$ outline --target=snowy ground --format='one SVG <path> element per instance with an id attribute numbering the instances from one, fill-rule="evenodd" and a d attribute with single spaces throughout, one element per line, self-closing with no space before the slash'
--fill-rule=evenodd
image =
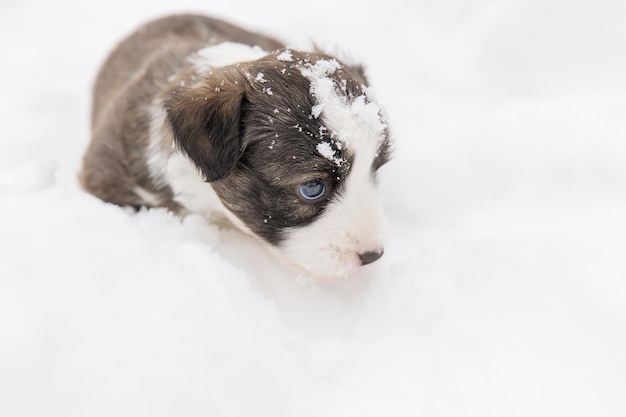
<path id="1" fill-rule="evenodd" d="M 0 416 L 626 416 L 626 53 L 626 3 L 622 1 L 495 0 L 387 1 L 372 5 L 324 0 L 299 4 L 267 1 L 221 2 L 25 0 L 0 4 L 0 328 Z M 283 38 L 294 46 L 307 47 L 311 38 L 324 47 L 344 50 L 368 63 L 371 80 L 390 116 L 397 148 L 395 160 L 383 169 L 382 188 L 393 235 L 383 260 L 355 279 L 333 285 L 317 286 L 297 280 L 247 238 L 191 217 L 182 222 L 160 210 L 136 214 L 101 202 L 79 191 L 74 179 L 88 137 L 89 85 L 108 48 L 138 23 L 157 15 L 182 9 L 212 13 Z"/>

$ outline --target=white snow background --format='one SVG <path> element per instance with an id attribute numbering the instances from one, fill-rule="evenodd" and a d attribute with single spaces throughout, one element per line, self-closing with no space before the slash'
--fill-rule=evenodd
<path id="1" fill-rule="evenodd" d="M 127 1 L 21 0 L 0 4 L 0 416 L 626 416 L 626 1 L 474 0 L 355 2 L 209 1 Z M 219 229 L 193 216 L 182 221 L 161 210 L 136 213 L 104 203 L 80 191 L 74 179 L 89 136 L 90 89 L 96 70 L 115 42 L 145 20 L 179 10 L 209 13 L 279 37 L 296 47 L 308 47 L 311 41 L 366 62 L 372 83 L 391 120 L 397 156 L 382 172 L 381 187 L 391 228 L 391 241 L 382 260 L 349 281 L 323 285 L 302 282 L 241 233 Z"/>

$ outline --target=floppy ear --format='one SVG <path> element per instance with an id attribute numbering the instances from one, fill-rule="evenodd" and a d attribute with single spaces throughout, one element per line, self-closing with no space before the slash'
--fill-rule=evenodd
<path id="1" fill-rule="evenodd" d="M 167 113 L 167 119 L 172 128 L 176 145 L 182 150 L 201 171 L 208 182 L 216 181 L 225 177 L 229 174 L 243 153 L 243 146 L 241 138 L 241 127 L 242 107 L 245 97 L 242 83 L 236 84 L 230 80 L 218 81 L 209 79 L 200 86 L 177 87 L 170 90 L 162 105 Z M 219 85 L 212 86 L 211 80 Z"/>

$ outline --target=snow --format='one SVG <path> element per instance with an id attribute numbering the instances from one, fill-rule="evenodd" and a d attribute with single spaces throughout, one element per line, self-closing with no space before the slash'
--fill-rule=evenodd
<path id="1" fill-rule="evenodd" d="M 331 143 L 327 142 L 321 142 L 317 144 L 316 149 L 321 155 L 330 161 L 334 162 L 336 165 L 341 166 L 344 160 L 335 156 L 336 152 L 332 147 Z"/>
<path id="2" fill-rule="evenodd" d="M 344 92 L 337 92 L 333 80 L 330 76 L 342 66 L 334 59 L 328 60 L 320 59 L 313 64 L 309 62 L 299 62 L 299 69 L 304 76 L 310 80 L 311 86 L 311 93 L 318 103 L 312 108 L 311 117 L 318 118 L 323 112 L 323 118 L 340 143 L 351 143 L 353 147 L 361 149 L 361 153 L 368 153 L 365 149 L 373 147 L 374 153 L 385 138 L 384 133 L 387 125 L 382 119 L 382 110 L 372 99 L 363 94 L 354 98 L 350 102 Z"/>
<path id="3" fill-rule="evenodd" d="M 293 61 L 293 57 L 291 52 L 289 49 L 285 49 L 284 51 L 280 53 L 277 57 L 278 60 L 286 62 L 291 62 Z"/>
<path id="4" fill-rule="evenodd" d="M 321 114 L 323 110 L 323 106 L 319 104 L 316 104 L 312 106 L 311 115 L 313 118 L 317 119 Z"/>
<path id="5" fill-rule="evenodd" d="M 319 153 L 326 158 L 330 160 L 332 160 L 334 157 L 336 153 L 332 148 L 330 143 L 326 142 L 319 142 L 316 148 Z"/>
<path id="6" fill-rule="evenodd" d="M 208 72 L 212 66 L 223 66 L 235 64 L 240 62 L 244 56 L 244 60 L 254 60 L 264 56 L 268 53 L 258 46 L 251 46 L 239 43 L 231 42 L 223 42 L 202 49 L 189 58 L 192 63 L 200 68 L 206 68 Z"/>
<path id="7" fill-rule="evenodd" d="M 0 416 L 194 415 L 241 416 L 626 416 L 626 263 L 622 260 L 626 251 L 626 57 L 621 52 L 626 41 L 626 4 L 618 0 L 598 2 L 461 0 L 409 3 L 398 1 L 354 7 L 321 0 L 302 17 L 300 8 L 248 2 L 222 3 L 217 11 L 198 1 L 177 3 L 178 8 L 212 13 L 286 39 L 291 47 L 308 45 L 311 38 L 325 49 L 339 48 L 364 61 L 395 140 L 395 158 L 378 176 L 391 229 L 391 240 L 382 259 L 349 281 L 315 285 L 281 266 L 249 237 L 191 216 L 182 221 L 161 210 L 134 212 L 109 205 L 81 192 L 74 179 L 89 135 L 89 89 L 98 65 L 115 42 L 142 21 L 173 11 L 169 1 L 90 3 L 33 0 L 0 5 L 1 86 L 0 137 Z"/>

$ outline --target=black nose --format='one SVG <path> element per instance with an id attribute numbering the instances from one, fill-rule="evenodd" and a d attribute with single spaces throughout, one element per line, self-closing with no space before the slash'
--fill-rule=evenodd
<path id="1" fill-rule="evenodd" d="M 378 251 L 370 251 L 359 254 L 359 256 L 362 265 L 367 265 L 372 263 L 376 261 L 383 255 L 384 251 L 382 249 Z"/>

